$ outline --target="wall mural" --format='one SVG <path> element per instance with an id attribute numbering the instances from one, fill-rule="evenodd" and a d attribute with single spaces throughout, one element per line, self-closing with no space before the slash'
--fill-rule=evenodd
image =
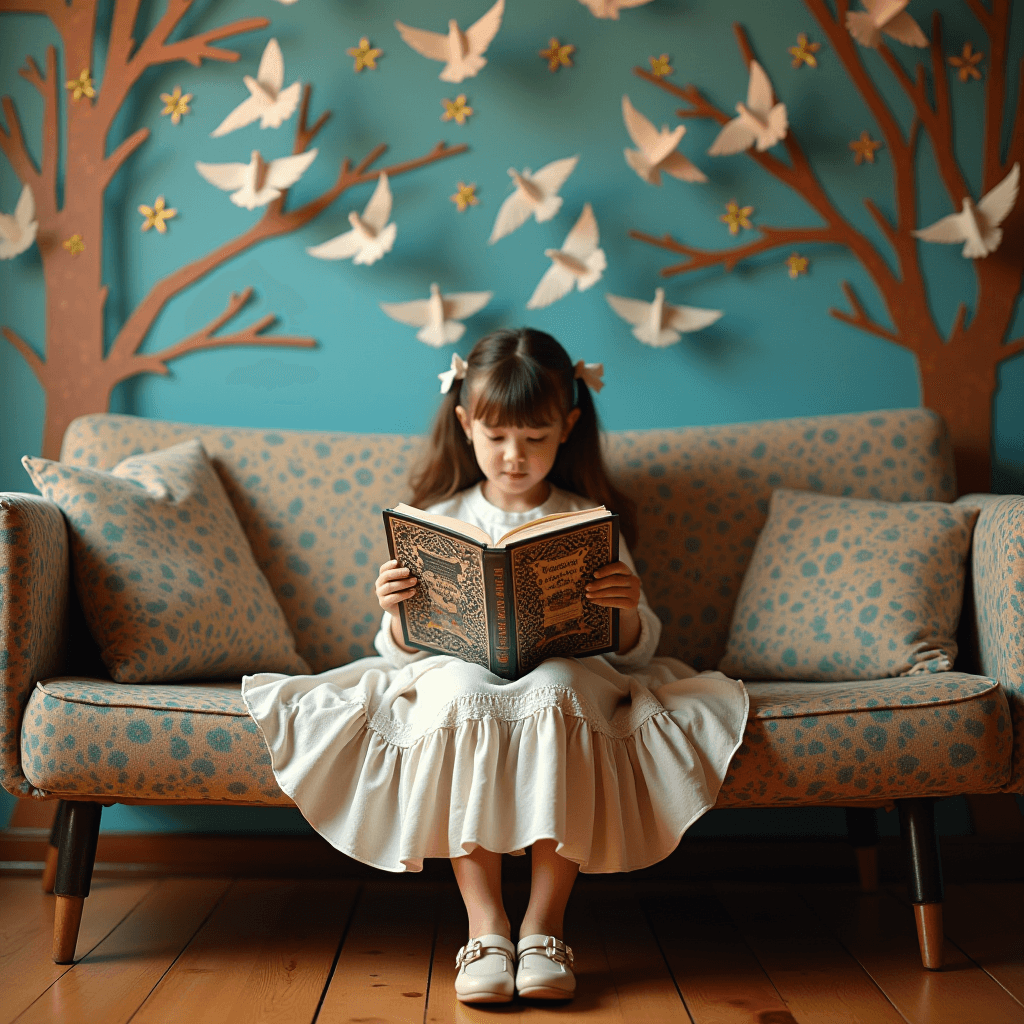
<path id="1" fill-rule="evenodd" d="M 754 223 L 755 207 L 736 199 L 719 218 L 732 236 L 754 229 L 754 240 L 711 250 L 633 228 L 631 237 L 686 257 L 660 271 L 665 278 L 780 253 L 792 279 L 808 272 L 807 246 L 844 246 L 864 267 L 885 303 L 892 328 L 872 318 L 848 282 L 841 283 L 849 308 L 830 310 L 835 319 L 912 351 L 918 360 L 923 403 L 942 414 L 954 437 L 961 491 L 989 488 L 993 397 L 1000 363 L 1024 349 L 1024 337 L 1008 339 L 1024 274 L 1024 204 L 1018 203 L 1019 166 L 1024 157 L 1024 104 L 1007 111 L 1011 0 L 963 0 L 988 39 L 983 49 L 946 53 L 938 11 L 927 35 L 905 1 L 851 10 L 847 0 L 803 0 L 823 38 L 801 32 L 789 52 L 810 91 L 815 70 L 830 48 L 873 117 L 880 140 L 864 129 L 848 145 L 856 165 L 870 165 L 883 145 L 893 163 L 894 217 L 887 217 L 870 198 L 863 202 L 890 249 L 887 254 L 846 218 L 826 192 L 789 122 L 788 112 L 740 24 L 734 30 L 748 73 L 747 96 L 726 113 L 694 85 L 674 85 L 670 55 L 650 56 L 650 68 L 633 68 L 639 78 L 685 103 L 678 117 L 714 121 L 721 127 L 702 169 L 684 153 L 686 125 L 656 127 L 643 111 L 643 97 L 622 96 L 621 115 L 632 145 L 622 155 L 643 185 L 661 186 L 665 175 L 698 189 L 721 161 L 748 158 L 806 202 L 822 218 L 823 226 L 785 228 Z M 196 172 L 235 206 L 264 212 L 248 229 L 160 279 L 125 318 L 109 345 L 104 345 L 103 235 L 105 190 L 127 159 L 148 139 L 149 128 L 137 129 L 107 153 L 107 138 L 133 87 L 148 68 L 172 62 L 236 61 L 238 53 L 214 45 L 223 38 L 266 28 L 270 19 L 254 16 L 171 42 L 193 0 L 173 0 L 141 44 L 133 38 L 140 0 L 114 0 L 105 65 L 98 84 L 90 74 L 100 0 L 0 0 L 0 11 L 45 14 L 62 38 L 64 65 L 78 76 L 61 83 L 54 46 L 47 49 L 45 73 L 30 55 L 20 73 L 43 98 L 40 162 L 34 162 L 12 99 L 4 96 L 0 147 L 24 187 L 13 214 L 0 214 L 0 259 L 10 259 L 38 244 L 46 290 L 45 356 L 8 326 L 2 332 L 36 374 L 47 398 L 42 455 L 56 458 L 65 427 L 75 415 L 106 410 L 117 383 L 142 374 L 168 374 L 170 362 L 190 353 L 230 346 L 312 347 L 314 338 L 263 333 L 277 318 L 270 314 L 241 329 L 220 333 L 253 296 L 251 287 L 231 295 L 222 314 L 159 352 L 143 352 L 143 342 L 167 303 L 211 271 L 260 243 L 303 228 L 352 186 L 377 182 L 364 207 L 347 212 L 351 229 L 306 248 L 313 258 L 387 265 L 399 228 L 391 219 L 393 178 L 467 149 L 441 142 L 422 156 L 379 169 L 384 143 L 354 164 L 345 157 L 332 186 L 296 209 L 286 209 L 290 189 L 319 155 L 312 145 L 330 114 L 309 121 L 311 85 L 287 81 L 283 52 L 274 38 L 267 43 L 254 75 L 243 74 L 239 100 L 212 133 L 215 137 L 248 129 L 279 130 L 295 117 L 293 153 L 268 161 L 255 146 L 244 163 L 195 163 Z M 417 27 L 394 22 L 402 41 L 419 54 L 441 64 L 440 80 L 460 84 L 502 58 L 487 55 L 506 15 L 505 0 L 498 0 L 462 28 L 454 18 L 442 33 L 437 12 L 416 17 Z M 551 261 L 525 306 L 537 310 L 596 284 L 608 268 L 594 207 L 587 201 L 570 210 L 563 244 L 543 251 Z M 640 298 L 607 294 L 607 315 L 645 345 L 663 348 L 717 321 L 729 311 L 666 303 L 664 288 Z M 534 170 L 509 168 L 514 189 L 499 208 L 489 241 L 494 244 L 530 221 L 550 221 L 564 205 L 560 192 L 576 168 L 577 157 L 566 155 Z M 419 341 L 437 347 L 459 341 L 465 320 L 488 304 L 493 292 L 445 292 L 434 283 L 427 299 L 379 304 L 387 316 L 414 327 Z M 978 282 L 973 314 L 962 302 L 951 329 L 944 334 L 929 306 L 921 246 L 959 244 Z M 954 148 L 953 90 L 985 77 L 980 196 L 975 200 Z M 932 225 L 918 224 L 916 174 L 924 140 L 930 147 L 952 211 Z M 915 113 L 905 132 L 862 58 L 874 49 Z M 143 230 L 164 234 L 178 211 L 163 194 L 139 207 Z M 649 0 L 580 0 L 579 16 L 615 20 Z M 552 71 L 573 74 L 575 47 L 552 36 L 548 49 L 536 51 Z M 384 53 L 365 36 L 350 50 L 354 73 L 375 72 Z M 475 113 L 464 92 L 441 100 L 441 120 L 463 125 Z M 160 96 L 174 124 L 189 114 L 192 95 L 178 89 Z M 462 213 L 479 203 L 475 182 L 460 182 L 451 200 Z M 928 53 L 911 77 L 892 47 L 916 47 Z M 58 154 L 61 89 L 66 90 L 66 150 Z M 1006 120 L 1013 122 L 1005 147 L 1001 134 Z"/>

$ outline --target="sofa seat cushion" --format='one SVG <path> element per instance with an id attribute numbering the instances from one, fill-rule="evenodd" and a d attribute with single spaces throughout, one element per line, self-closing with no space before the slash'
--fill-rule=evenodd
<path id="1" fill-rule="evenodd" d="M 938 796 L 995 791 L 1009 778 L 1011 736 L 1007 700 L 997 681 L 953 671 L 929 676 L 842 683 L 769 682 L 749 684 L 751 711 L 744 741 L 731 766 L 717 806 L 791 806 L 881 801 L 908 796 Z M 22 756 L 27 778 L 37 789 L 58 796 L 88 795 L 143 802 L 219 802 L 289 806 L 292 802 L 277 787 L 266 747 L 242 700 L 239 687 L 231 684 L 133 685 L 86 679 L 58 678 L 38 683 L 27 706 L 22 733 Z"/>

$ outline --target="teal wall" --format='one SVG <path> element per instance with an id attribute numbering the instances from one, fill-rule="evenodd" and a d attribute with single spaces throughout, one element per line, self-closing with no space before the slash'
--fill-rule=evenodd
<path id="1" fill-rule="evenodd" d="M 252 284 L 258 297 L 232 327 L 275 312 L 280 332 L 317 337 L 315 350 L 231 349 L 194 355 L 173 364 L 171 376 L 138 378 L 118 388 L 113 408 L 146 416 L 196 422 L 288 428 L 421 432 L 437 406 L 437 373 L 449 363 L 450 349 L 434 350 L 380 312 L 378 302 L 419 298 L 435 280 L 446 290 L 495 290 L 493 304 L 469 322 L 461 353 L 486 329 L 528 323 L 556 334 L 574 358 L 605 362 L 607 385 L 598 402 L 609 429 L 701 424 L 918 405 L 921 393 L 911 353 L 831 319 L 828 307 L 845 305 L 839 281 L 850 280 L 872 316 L 886 320 L 880 297 L 854 257 L 836 247 L 799 247 L 811 260 L 809 275 L 790 281 L 780 251 L 727 273 L 715 269 L 662 282 L 657 272 L 672 256 L 628 238 L 628 228 L 671 233 L 699 247 L 731 244 L 719 215 L 730 198 L 756 207 L 755 224 L 812 225 L 817 217 L 806 204 L 744 157 L 707 158 L 716 125 L 692 120 L 681 147 L 713 180 L 702 186 L 667 179 L 660 189 L 643 183 L 623 161 L 622 94 L 656 123 L 676 123 L 677 101 L 631 73 L 651 55 L 670 53 L 677 84 L 694 83 L 725 111 L 745 96 L 747 76 L 731 26 L 743 24 L 820 178 L 841 211 L 875 240 L 880 237 L 862 204 L 867 196 L 891 214 L 891 164 L 884 148 L 873 165 L 856 166 L 846 145 L 864 129 L 881 135 L 826 43 L 818 52 L 819 68 L 792 68 L 787 50 L 801 30 L 824 40 L 801 0 L 656 0 L 613 21 L 597 20 L 576 0 L 508 0 L 505 21 L 480 75 L 455 86 L 438 81 L 439 66 L 414 53 L 399 39 L 392 20 L 441 29 L 452 15 L 465 25 L 487 9 L 491 0 L 303 0 L 289 7 L 267 0 L 200 0 L 187 26 L 190 33 L 255 14 L 272 18 L 271 28 L 226 41 L 242 53 L 238 63 L 175 64 L 149 71 L 136 88 L 113 143 L 144 124 L 153 132 L 107 191 L 106 262 L 111 332 L 160 278 L 247 228 L 260 214 L 239 209 L 197 175 L 193 163 L 245 160 L 254 146 L 270 157 L 290 153 L 295 119 L 276 131 L 253 126 L 215 140 L 208 134 L 244 95 L 240 75 L 254 72 L 267 38 L 276 36 L 284 52 L 287 81 L 313 82 L 312 115 L 334 111 L 318 139 L 319 156 L 292 194 L 296 205 L 329 187 L 345 154 L 357 159 L 382 140 L 391 147 L 383 162 L 419 156 L 440 139 L 469 143 L 470 152 L 392 180 L 398 236 L 393 252 L 370 268 L 312 259 L 304 249 L 347 229 L 346 211 L 364 206 L 373 186 L 352 190 L 303 231 L 259 246 L 218 269 L 168 305 L 146 343 L 148 352 L 167 347 L 220 313 L 230 293 Z M 0 339 L 0 490 L 31 489 L 18 458 L 39 450 L 43 412 L 42 391 L 20 357 Z M 543 248 L 559 245 L 586 200 L 593 204 L 610 268 L 596 287 L 529 314 L 524 306 L 547 264 Z M 486 245 L 494 217 L 511 184 L 505 171 L 575 154 L 582 159 L 563 191 L 565 206 L 552 223 L 528 225 L 493 246 Z M 724 309 L 720 322 L 666 349 L 643 347 L 604 302 L 604 291 L 649 299 L 660 282 L 672 302 Z M 33 152 L 38 154 L 41 101 L 17 71 L 28 53 L 45 67 L 45 46 L 57 37 L 43 17 L 0 15 L 0 92 L 14 96 Z M 1003 364 L 993 414 L 997 490 L 1024 491 L 1024 355 Z M 239 810 L 114 808 L 105 815 L 108 828 L 294 828 L 303 825 L 297 816 Z M 44 350 L 43 280 L 35 247 L 0 267 L 0 322 Z M 929 246 L 922 253 L 936 318 L 946 330 L 960 300 L 973 301 L 974 272 L 955 246 Z M 979 186 L 983 85 L 953 81 L 958 156 L 975 193 Z M 942 10 L 947 51 L 959 52 L 966 40 L 987 52 L 987 40 L 961 0 L 918 1 L 913 11 L 927 30 L 932 7 Z M 925 224 L 951 211 L 926 142 L 920 145 L 919 218 Z M 161 194 L 179 211 L 166 236 L 142 232 L 136 208 Z M 554 36 L 577 45 L 576 66 L 551 75 L 537 53 Z M 386 52 L 377 70 L 355 74 L 345 50 L 365 34 Z M 194 94 L 193 111 L 177 127 L 161 114 L 159 95 L 177 85 Z M 910 112 L 877 54 L 866 53 L 865 62 L 905 124 Z M 465 92 L 476 113 L 464 127 L 439 121 L 441 99 Z M 477 183 L 481 204 L 460 215 L 448 199 L 458 180 Z M 0 157 L 0 210 L 12 211 L 21 186 Z M 1015 12 L 1010 68 L 1024 56 L 1024 11 Z M 164 4 L 142 4 L 144 27 L 156 23 Z M 920 54 L 895 46 L 908 68 Z M 1020 309 L 1012 335 L 1024 332 Z M 62 80 L 81 70 L 59 67 Z"/>

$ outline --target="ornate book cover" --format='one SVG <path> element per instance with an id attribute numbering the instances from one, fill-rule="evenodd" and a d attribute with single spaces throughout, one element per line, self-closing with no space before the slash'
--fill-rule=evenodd
<path id="1" fill-rule="evenodd" d="M 618 559 L 618 515 L 606 512 L 599 518 L 567 525 L 557 519 L 529 535 L 494 546 L 445 526 L 390 509 L 383 512 L 391 556 L 420 580 L 415 595 L 398 605 L 406 645 L 480 664 L 502 678 L 515 680 L 549 657 L 576 657 L 616 651 L 619 644 L 619 611 L 593 604 L 585 598 L 584 588 L 595 570 Z M 467 531 L 480 532 L 465 524 Z"/>

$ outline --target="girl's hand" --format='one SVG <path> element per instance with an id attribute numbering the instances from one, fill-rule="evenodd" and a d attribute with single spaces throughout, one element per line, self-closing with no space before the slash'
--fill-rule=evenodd
<path id="1" fill-rule="evenodd" d="M 635 575 L 623 561 L 617 561 L 595 570 L 593 580 L 586 585 L 585 592 L 587 599 L 598 605 L 626 610 L 635 610 L 639 603 L 641 584 L 639 577 Z"/>
<path id="2" fill-rule="evenodd" d="M 398 560 L 390 560 L 380 565 L 380 573 L 375 584 L 375 591 L 380 607 L 386 611 L 390 611 L 403 601 L 412 596 L 418 581 L 416 577 L 410 575 L 410 569 L 399 566 Z"/>

